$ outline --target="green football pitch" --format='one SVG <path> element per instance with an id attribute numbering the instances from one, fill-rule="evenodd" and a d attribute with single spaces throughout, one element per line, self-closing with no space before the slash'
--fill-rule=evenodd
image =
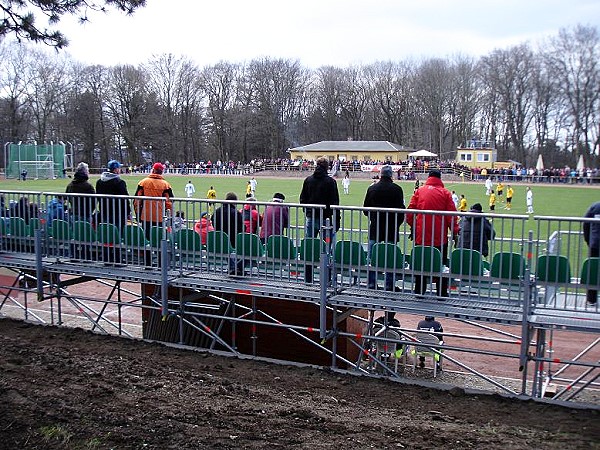
<path id="1" fill-rule="evenodd" d="M 526 214 L 525 195 L 526 187 L 530 186 L 534 194 L 534 210 L 536 215 L 571 217 L 582 217 L 587 209 L 593 202 L 600 201 L 600 186 L 591 187 L 583 185 L 513 183 L 514 193 L 512 211 L 504 210 L 505 204 L 497 202 L 495 214 Z M 222 176 L 210 175 L 181 176 L 168 174 L 164 177 L 171 183 L 175 197 L 186 198 L 184 187 L 188 180 L 192 181 L 196 190 L 194 198 L 206 198 L 206 193 L 211 185 L 216 189 L 218 198 L 222 200 L 227 192 L 235 192 L 240 199 L 245 198 L 246 186 L 250 176 L 240 176 L 226 175 Z M 270 201 L 275 192 L 283 193 L 288 203 L 297 203 L 304 178 L 294 177 L 257 177 L 257 201 Z M 43 192 L 63 192 L 70 179 L 58 179 L 54 180 L 28 180 L 24 182 L 16 180 L 0 180 L 0 190 L 36 191 Z M 446 189 L 455 190 L 458 195 L 465 194 L 469 207 L 475 203 L 481 203 L 484 212 L 490 212 L 483 182 L 478 183 L 445 181 Z M 341 179 L 337 179 L 341 205 L 346 206 L 362 206 L 366 190 L 372 181 L 365 179 L 351 179 L 350 194 L 344 196 L 341 184 Z M 134 194 L 138 182 L 144 175 L 123 175 L 123 179 L 127 182 L 129 193 Z M 407 206 L 414 188 L 414 182 L 397 182 L 403 189 Z M 90 180 L 94 185 L 98 176 L 92 176 Z"/>

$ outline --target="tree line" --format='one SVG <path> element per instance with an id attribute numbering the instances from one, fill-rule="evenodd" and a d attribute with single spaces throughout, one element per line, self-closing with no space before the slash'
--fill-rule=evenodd
<path id="1" fill-rule="evenodd" d="M 499 160 L 514 160 L 533 167 L 540 152 L 547 166 L 573 166 L 582 153 L 589 168 L 599 166 L 600 128 L 600 39 L 597 27 L 580 25 L 564 30 L 538 44 L 524 43 L 477 58 L 460 55 L 444 58 L 378 62 L 363 66 L 306 68 L 297 60 L 263 57 L 244 63 L 221 62 L 202 68 L 186 57 L 169 54 L 156 55 L 141 65 L 82 65 L 63 52 L 51 52 L 5 40 L 0 44 L 0 137 L 3 143 L 33 140 L 39 143 L 64 141 L 74 145 L 77 160 L 85 160 L 94 166 L 113 158 L 132 164 L 142 163 L 145 157 L 176 162 L 194 162 L 202 160 L 247 161 L 257 158 L 287 158 L 286 149 L 323 140 L 386 140 L 413 149 L 429 149 L 444 159 L 454 159 L 456 147 L 475 139 L 495 142 Z"/>

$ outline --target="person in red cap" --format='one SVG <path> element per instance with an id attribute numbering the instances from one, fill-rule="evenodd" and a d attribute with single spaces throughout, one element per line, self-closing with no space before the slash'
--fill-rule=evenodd
<path id="1" fill-rule="evenodd" d="M 173 194 L 171 186 L 164 178 L 163 174 L 165 167 L 162 163 L 158 162 L 153 165 L 151 173 L 139 182 L 135 195 L 145 197 L 157 197 L 167 199 L 165 200 L 156 200 L 140 199 L 134 201 L 134 207 L 138 221 L 142 224 L 147 238 L 150 239 L 150 230 L 152 226 L 162 226 L 166 212 L 172 210 L 172 202 Z"/>

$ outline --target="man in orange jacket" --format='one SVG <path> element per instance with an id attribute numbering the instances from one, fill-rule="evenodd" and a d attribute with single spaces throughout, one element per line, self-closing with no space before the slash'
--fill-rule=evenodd
<path id="1" fill-rule="evenodd" d="M 138 221 L 142 224 L 147 238 L 150 239 L 150 230 L 152 226 L 162 226 L 164 217 L 167 211 L 172 210 L 172 202 L 173 194 L 171 186 L 164 178 L 163 174 L 165 167 L 162 163 L 158 162 L 153 165 L 151 174 L 139 182 L 135 195 L 137 196 L 165 198 L 167 200 L 156 200 L 140 199 L 134 201 L 134 207 Z"/>

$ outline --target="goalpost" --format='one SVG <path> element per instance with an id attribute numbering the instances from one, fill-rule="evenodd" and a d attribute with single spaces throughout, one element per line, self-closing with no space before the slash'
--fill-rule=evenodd
<path id="1" fill-rule="evenodd" d="M 27 178 L 50 179 L 64 176 L 63 170 L 66 166 L 68 158 L 66 153 L 65 144 L 61 142 L 57 144 L 52 143 L 48 144 L 23 144 L 19 142 L 18 144 L 10 143 L 5 146 L 5 174 L 6 178 L 20 178 L 25 170 L 27 173 Z"/>

